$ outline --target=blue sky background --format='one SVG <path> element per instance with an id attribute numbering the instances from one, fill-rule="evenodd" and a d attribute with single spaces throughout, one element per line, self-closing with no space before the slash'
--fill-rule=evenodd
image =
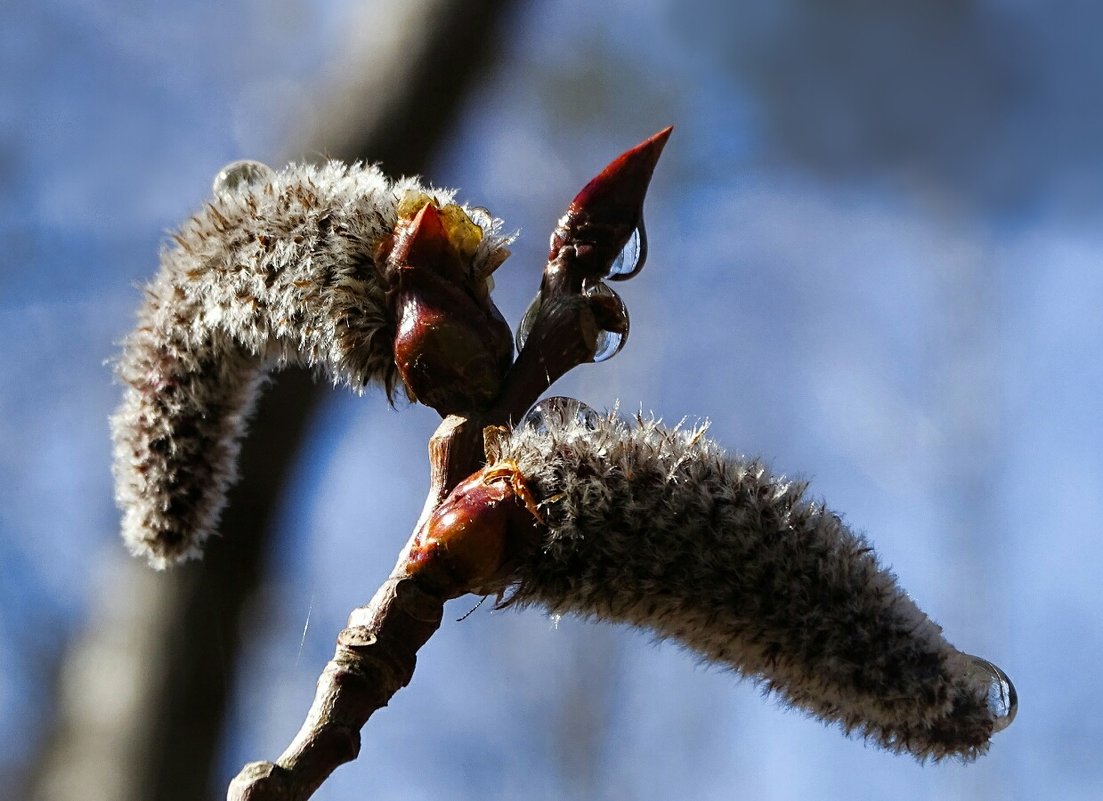
<path id="1" fill-rule="evenodd" d="M 1103 11 L 1093 3 L 906 2 L 871 11 L 866 3 L 551 0 L 528 5 L 513 19 L 500 67 L 478 94 L 429 176 L 523 230 L 512 257 L 498 274 L 497 301 L 509 320 L 518 320 L 537 284 L 549 230 L 571 195 L 615 154 L 669 123 L 677 125 L 648 198 L 649 266 L 622 290 L 634 323 L 627 349 L 606 365 L 578 369 L 555 389 L 598 406 L 642 407 L 668 419 L 709 417 L 713 436 L 734 451 L 764 456 L 776 469 L 812 478 L 812 490 L 862 532 L 954 644 L 1004 666 L 1020 690 L 1020 716 L 976 765 L 921 765 L 874 750 L 760 697 L 755 688 L 635 631 L 483 608 L 459 624 L 469 600 L 453 601 L 410 686 L 367 724 L 361 758 L 338 771 L 317 797 L 465 798 L 1096 799 L 1103 788 L 1103 710 L 1095 679 L 1103 656 L 1100 521 L 1103 517 L 1103 226 L 1103 54 L 1097 46 Z M 331 74 L 356 4 L 315 0 L 114 3 L 52 0 L 0 12 L 0 604 L 0 776 L 18 774 L 33 756 L 52 702 L 45 664 L 79 631 L 119 552 L 106 420 L 119 395 L 104 364 L 128 326 L 164 234 L 203 202 L 216 169 L 237 157 L 278 158 Z M 258 602 L 264 624 L 246 659 L 254 681 L 239 694 L 223 763 L 227 780 L 245 761 L 276 756 L 297 729 L 347 611 L 367 600 L 387 573 L 420 508 L 426 483 L 424 443 L 436 424 L 431 411 L 333 393 L 318 418 L 282 513 L 278 569 Z"/>

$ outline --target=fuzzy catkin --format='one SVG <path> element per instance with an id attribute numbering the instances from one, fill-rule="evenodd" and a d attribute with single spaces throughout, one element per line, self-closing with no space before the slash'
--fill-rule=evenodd
<path id="1" fill-rule="evenodd" d="M 116 372 L 126 387 L 123 402 L 111 420 L 117 502 L 123 512 L 122 535 L 130 550 L 159 568 L 196 556 L 215 526 L 234 477 L 239 442 L 262 380 L 269 369 L 294 364 L 315 368 L 358 392 L 376 382 L 391 392 L 397 380 L 393 352 L 394 325 L 373 257 L 377 245 L 396 225 L 398 204 L 411 193 L 423 193 L 441 205 L 452 203 L 453 192 L 423 187 L 414 179 L 389 180 L 375 167 L 331 161 L 321 166 L 291 165 L 279 172 L 254 172 L 252 182 L 223 188 L 177 232 L 161 254 L 161 270 L 146 289 L 137 327 L 124 341 Z M 498 257 L 509 239 L 500 234 L 501 222 L 480 209 L 464 209 L 484 232 L 473 257 L 476 266 Z"/>
<path id="2" fill-rule="evenodd" d="M 894 751 L 907 751 L 921 759 L 954 756 L 969 760 L 985 752 L 995 723 L 986 699 L 987 684 L 969 671 L 970 657 L 954 649 L 878 561 L 868 543 L 822 505 L 806 498 L 804 484 L 773 475 L 759 461 L 731 458 L 700 429 L 665 428 L 655 421 L 621 421 L 611 416 L 585 422 L 551 412 L 538 428 L 521 427 L 503 446 L 500 458 L 514 460 L 541 504 L 549 532 L 541 547 L 517 568 L 511 604 L 544 606 L 550 611 L 636 625 L 683 644 L 709 663 L 736 669 L 798 708 Z"/>

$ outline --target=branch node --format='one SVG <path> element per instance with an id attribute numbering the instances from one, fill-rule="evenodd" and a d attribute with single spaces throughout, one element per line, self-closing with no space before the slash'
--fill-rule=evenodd
<path id="1" fill-rule="evenodd" d="M 271 762 L 258 761 L 246 764 L 229 785 L 227 793 L 227 801 L 288 801 L 294 798 L 290 772 L 284 768 Z"/>

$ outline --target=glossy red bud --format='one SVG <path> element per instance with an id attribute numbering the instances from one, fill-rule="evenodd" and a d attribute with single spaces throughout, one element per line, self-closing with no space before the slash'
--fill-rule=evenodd
<path id="1" fill-rule="evenodd" d="M 660 131 L 617 157 L 579 192 L 569 206 L 565 218 L 552 235 L 549 262 L 561 259 L 569 261 L 572 274 L 583 278 L 598 279 L 608 275 L 614 261 L 637 229 L 643 227 L 643 202 L 657 162 L 672 131 L 672 126 Z"/>
<path id="2" fill-rule="evenodd" d="M 450 598 L 469 592 L 486 593 L 502 590 L 509 580 L 513 565 L 537 543 L 541 526 L 538 510 L 521 473 L 512 462 L 502 462 L 485 468 L 459 483 L 431 515 L 407 560 L 412 574 L 436 586 Z"/>
<path id="3" fill-rule="evenodd" d="M 392 263 L 407 269 L 429 270 L 457 284 L 463 283 L 466 276 L 458 254 L 452 246 L 439 209 L 432 203 L 427 203 L 418 212 L 409 224 L 399 228 L 393 247 L 391 258 Z"/>
<path id="4" fill-rule="evenodd" d="M 383 271 L 391 287 L 391 306 L 396 322 L 394 349 L 396 364 L 410 396 L 444 415 L 467 413 L 484 409 L 498 396 L 504 375 L 512 362 L 512 333 L 487 293 L 484 276 L 476 275 L 469 264 L 465 264 L 453 246 L 439 210 L 430 202 L 406 225 L 398 228 Z"/>

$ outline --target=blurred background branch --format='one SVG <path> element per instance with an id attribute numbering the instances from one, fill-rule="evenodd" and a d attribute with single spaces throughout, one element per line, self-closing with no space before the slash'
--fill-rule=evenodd
<path id="1" fill-rule="evenodd" d="M 59 673 L 57 722 L 32 781 L 30 797 L 60 801 L 67 799 L 121 801 L 145 799 L 186 800 L 217 796 L 225 785 L 213 775 L 244 637 L 248 637 L 246 608 L 269 560 L 275 512 L 319 397 L 327 390 L 303 370 L 289 370 L 277 376 L 260 401 L 241 454 L 240 478 L 221 521 L 220 534 L 203 561 L 154 575 L 144 563 L 120 554 L 112 579 L 103 586 L 91 627 L 73 644 Z M 461 4 L 432 0 L 389 4 L 390 14 L 369 5 L 353 26 L 361 35 L 337 65 L 342 78 L 329 88 L 324 112 L 303 121 L 304 132 L 290 155 L 319 152 L 348 161 L 379 161 L 391 175 L 419 173 L 450 129 L 465 96 L 492 61 L 512 0 L 481 0 Z"/>

